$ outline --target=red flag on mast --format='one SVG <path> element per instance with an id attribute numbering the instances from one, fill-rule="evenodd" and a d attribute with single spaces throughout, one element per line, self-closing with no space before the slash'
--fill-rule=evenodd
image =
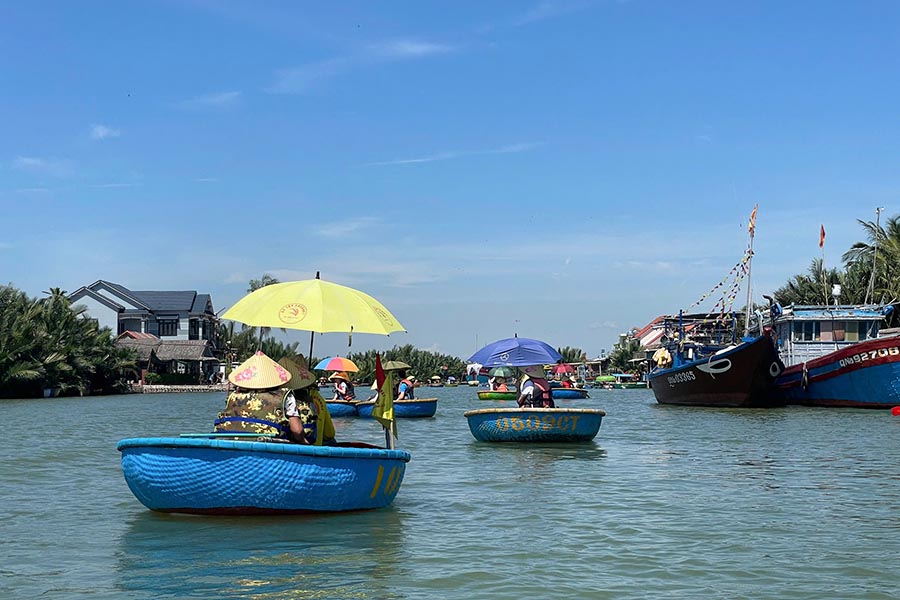
<path id="1" fill-rule="evenodd" d="M 821 225 L 820 232 L 819 245 L 820 249 L 824 247 L 824 242 L 826 234 L 825 232 L 824 225 Z"/>

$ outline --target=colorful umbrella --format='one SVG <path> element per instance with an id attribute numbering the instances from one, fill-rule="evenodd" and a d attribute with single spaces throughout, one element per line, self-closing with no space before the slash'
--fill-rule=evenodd
<path id="1" fill-rule="evenodd" d="M 551 346 L 542 341 L 528 338 L 521 338 L 515 337 L 496 341 L 484 347 L 469 358 L 469 362 L 476 362 L 488 367 L 503 366 L 522 366 L 539 365 L 555 363 L 562 360 L 562 356 Z"/>
<path id="2" fill-rule="evenodd" d="M 515 371 L 512 367 L 498 366 L 500 367 L 495 367 L 489 370 L 489 376 L 494 377 L 503 377 L 503 378 L 515 376 Z"/>
<path id="3" fill-rule="evenodd" d="M 318 370 L 335 371 L 339 372 L 344 371 L 357 372 L 360 370 L 354 362 L 347 358 L 337 356 L 324 359 L 317 363 L 314 369 Z"/>
<path id="4" fill-rule="evenodd" d="M 564 363 L 560 363 L 562 364 L 557 364 L 552 367 L 551 372 L 555 374 L 568 374 L 575 373 L 576 369 L 572 365 Z"/>
<path id="5" fill-rule="evenodd" d="M 412 369 L 411 365 L 399 360 L 390 360 L 382 363 L 383 370 L 387 371 L 390 370 L 403 370 Z"/>

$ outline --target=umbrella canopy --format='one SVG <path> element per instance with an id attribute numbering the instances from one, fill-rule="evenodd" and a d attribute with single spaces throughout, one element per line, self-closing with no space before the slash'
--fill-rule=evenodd
<path id="1" fill-rule="evenodd" d="M 402 370 L 411 369 L 411 365 L 399 360 L 390 360 L 382 363 L 382 367 L 384 371 L 391 370 Z"/>
<path id="2" fill-rule="evenodd" d="M 223 314 L 222 318 L 258 327 L 287 328 L 323 333 L 334 332 L 366 333 L 387 335 L 405 329 L 391 313 L 377 300 L 361 291 L 334 283 L 323 281 L 317 277 L 316 279 L 273 284 L 257 289 L 240 300 Z"/>
<path id="3" fill-rule="evenodd" d="M 498 366 L 500 367 L 495 367 L 489 370 L 489 376 L 494 377 L 503 377 L 503 378 L 515 376 L 515 371 L 512 367 Z"/>
<path id="4" fill-rule="evenodd" d="M 569 364 L 561 363 L 553 366 L 551 372 L 555 374 L 568 374 L 576 372 L 575 368 Z"/>
<path id="5" fill-rule="evenodd" d="M 551 346 L 542 341 L 528 338 L 521 338 L 515 337 L 496 341 L 485 346 L 469 358 L 469 362 L 477 362 L 489 367 L 504 366 L 525 366 L 555 363 L 562 360 L 562 356 Z"/>
<path id="6" fill-rule="evenodd" d="M 357 372 L 360 370 L 354 362 L 347 358 L 338 356 L 324 359 L 317 363 L 314 369 L 319 370 L 346 372 Z"/>

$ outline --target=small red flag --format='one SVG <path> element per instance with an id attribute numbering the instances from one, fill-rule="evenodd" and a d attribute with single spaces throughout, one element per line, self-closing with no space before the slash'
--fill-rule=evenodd
<path id="1" fill-rule="evenodd" d="M 819 247 L 822 248 L 824 247 L 825 235 L 826 235 L 824 227 L 824 225 L 821 225 L 820 232 Z"/>

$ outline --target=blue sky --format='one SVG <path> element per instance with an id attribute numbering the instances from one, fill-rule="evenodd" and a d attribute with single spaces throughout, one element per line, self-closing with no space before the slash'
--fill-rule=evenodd
<path id="1" fill-rule="evenodd" d="M 745 249 L 748 213 L 759 202 L 753 273 L 755 301 L 818 258 L 819 224 L 826 227 L 825 261 L 832 265 L 863 234 L 855 219 L 873 220 L 878 205 L 890 216 L 899 213 L 900 4 L 893 2 L 540 1 L 536 2 L 173 2 L 18 2 L 0 6 L 0 207 L 0 275 L 33 296 L 53 285 L 70 291 L 102 278 L 136 289 L 194 289 L 212 294 L 216 310 L 232 305 L 264 271 L 284 280 L 322 278 L 364 290 L 382 301 L 409 331 L 387 337 L 355 335 L 351 351 L 409 343 L 466 358 L 482 344 L 515 334 L 582 348 L 594 357 L 626 330 L 691 304 L 726 275 Z M 345 335 L 317 336 L 317 354 L 347 352 Z M 307 340 L 308 333 L 290 332 L 288 340 Z"/>

